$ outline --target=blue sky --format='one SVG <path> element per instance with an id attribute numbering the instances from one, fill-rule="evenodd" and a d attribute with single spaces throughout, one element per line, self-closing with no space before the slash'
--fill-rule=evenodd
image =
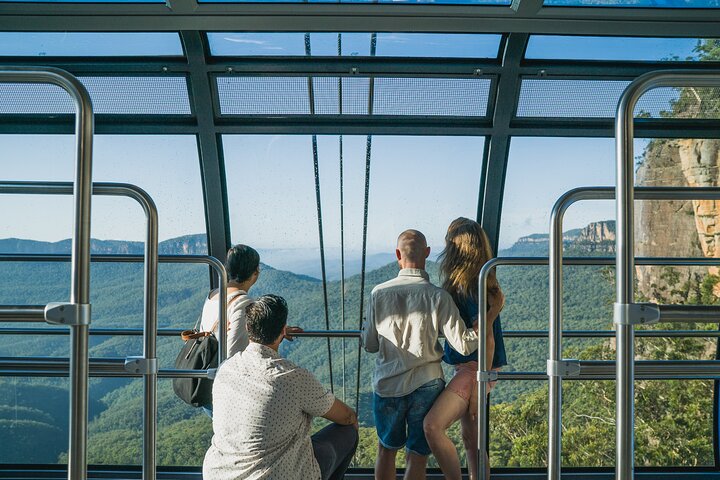
<path id="1" fill-rule="evenodd" d="M 432 245 L 441 245 L 446 226 L 455 216 L 475 216 L 484 138 L 374 136 L 368 242 L 370 251 L 389 251 L 398 232 L 410 226 L 425 231 Z M 224 137 L 232 238 L 264 248 L 313 248 L 317 246 L 317 222 L 310 136 L 253 135 Z M 613 139 L 514 138 L 511 144 L 500 247 L 508 247 L 520 236 L 547 230 L 549 211 L 556 197 L 574 186 L 613 184 Z M 96 143 L 95 181 L 134 182 L 152 193 L 161 213 L 160 239 L 205 231 L 196 139 L 191 136 L 98 136 Z M 177 35 L 111 34 L 0 34 L 0 55 L 65 55 L 80 52 L 84 55 L 175 54 L 181 52 Z M 534 58 L 656 59 L 691 56 L 697 39 L 607 39 L 536 37 L 530 41 L 529 53 Z M 24 136 L 0 135 L 0 150 L 5 180 L 71 180 L 73 149 L 71 136 Z M 0 237 L 18 237 L 55 241 L 71 236 L 70 199 L 27 199 L 2 198 L 5 220 L 0 226 Z M 493 57 L 499 45 L 499 35 L 379 34 L 378 55 Z M 360 250 L 364 180 L 365 136 L 345 136 L 344 140 L 345 170 L 346 245 L 349 250 Z M 303 34 L 218 33 L 210 38 L 214 53 L 232 55 L 304 55 Z M 319 156 L 326 244 L 331 248 L 339 246 L 338 136 L 319 136 Z M 93 237 L 141 240 L 144 235 L 144 220 L 140 209 L 127 200 L 99 199 L 95 202 Z M 567 228 L 581 227 L 590 221 L 611 218 L 613 205 L 581 206 L 567 214 Z M 370 34 L 343 34 L 343 55 L 368 55 Z M 313 55 L 335 55 L 336 34 L 313 34 Z M 638 141 L 636 154 L 641 152 L 643 143 Z"/>

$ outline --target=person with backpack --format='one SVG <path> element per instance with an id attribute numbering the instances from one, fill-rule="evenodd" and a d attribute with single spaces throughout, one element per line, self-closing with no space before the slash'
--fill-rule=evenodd
<path id="1" fill-rule="evenodd" d="M 229 249 L 226 259 L 225 266 L 227 273 L 227 302 L 228 306 L 227 317 L 227 357 L 229 358 L 246 348 L 249 342 L 246 328 L 245 309 L 254 299 L 247 294 L 250 289 L 258 280 L 260 273 L 260 257 L 257 251 L 250 246 L 239 244 Z M 215 289 L 209 293 L 203 306 L 199 330 L 203 332 L 212 332 L 219 340 L 219 291 Z"/>
<path id="2" fill-rule="evenodd" d="M 247 293 L 258 280 L 260 273 L 260 257 L 257 251 L 250 246 L 238 244 L 228 250 L 225 265 L 227 277 L 227 359 L 244 350 L 249 345 L 245 308 L 255 300 Z M 183 336 L 184 340 L 194 342 L 187 345 L 178 357 L 179 361 L 195 365 L 179 365 L 176 359 L 176 368 L 199 368 L 203 369 L 217 367 L 217 342 L 219 338 L 219 290 L 215 289 L 209 293 L 204 303 L 199 323 L 199 327 Z M 175 392 L 186 402 L 194 406 L 200 406 L 208 416 L 213 417 L 211 392 L 212 381 L 208 379 L 183 379 L 173 380 Z M 299 327 L 287 327 L 288 339 L 292 340 L 292 333 L 303 332 Z M 205 349 L 198 347 L 195 342 L 211 340 L 215 345 L 205 345 Z M 212 333 L 212 338 L 208 338 Z"/>

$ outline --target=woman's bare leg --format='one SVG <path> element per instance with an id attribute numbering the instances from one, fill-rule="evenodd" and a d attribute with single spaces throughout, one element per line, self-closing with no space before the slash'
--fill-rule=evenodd
<path id="1" fill-rule="evenodd" d="M 477 480 L 478 457 L 477 456 L 477 437 L 478 433 L 477 424 L 477 418 L 475 415 L 471 415 L 468 410 L 461 418 L 461 432 L 464 446 L 466 450 L 468 471 L 469 471 L 469 480 Z"/>
<path id="2" fill-rule="evenodd" d="M 446 479 L 453 480 L 461 480 L 461 470 L 456 448 L 447 435 L 447 429 L 467 412 L 468 402 L 449 389 L 445 389 L 435 402 L 433 406 L 424 419 L 424 431 L 429 445 Z"/>

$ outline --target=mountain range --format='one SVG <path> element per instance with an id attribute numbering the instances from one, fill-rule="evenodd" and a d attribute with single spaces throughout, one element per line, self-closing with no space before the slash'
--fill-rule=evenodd
<path id="1" fill-rule="evenodd" d="M 0 378 L 0 438 L 10 438 L 11 448 L 0 450 L 0 463 L 53 463 L 63 458 L 67 427 L 67 380 L 47 378 L 16 379 Z M 89 454 L 91 463 L 136 464 L 140 462 L 142 383 L 136 379 L 98 378 L 91 380 Z M 360 275 L 349 275 L 345 280 L 344 303 L 339 280 L 327 282 L 327 311 L 321 281 L 315 277 L 265 266 L 251 294 L 277 293 L 285 297 L 290 308 L 289 323 L 309 329 L 358 329 L 360 322 Z M 373 355 L 361 354 L 359 399 L 354 394 L 358 368 L 357 340 L 305 338 L 284 344 L 281 353 L 308 369 L 329 386 L 331 370 L 335 393 L 352 405 L 358 402 L 361 424 L 370 429 L 374 424 L 371 412 Z M 94 328 L 141 328 L 143 312 L 142 295 L 142 264 L 101 263 L 91 266 L 91 299 Z M 201 450 L 209 439 L 208 420 L 180 402 L 172 392 L 169 381 L 159 381 L 159 457 L 162 464 L 197 464 L 198 459 L 182 452 Z M 160 264 L 158 318 L 160 328 L 188 328 L 194 324 L 208 290 L 208 269 L 202 265 Z M 535 330 L 547 328 L 547 269 L 543 267 L 498 267 L 498 277 L 507 299 L 501 322 L 506 330 Z M 40 304 L 68 299 L 69 267 L 67 263 L 26 264 L 6 261 L 0 265 L 0 304 Z M 608 327 L 611 321 L 612 287 L 597 267 L 575 267 L 566 269 L 566 328 L 591 329 Z M 0 357 L 52 356 L 68 357 L 67 336 L 7 335 L 0 337 Z M 547 352 L 546 339 L 509 338 L 506 342 L 509 364 L 506 371 L 543 371 Z M 91 358 L 121 358 L 142 353 L 142 338 L 137 336 L 91 337 Z M 70 241 L 49 243 L 15 239 L 0 240 L 0 253 L 69 253 Z M 204 253 L 207 247 L 203 236 L 191 235 L 161 242 L 161 253 Z M 374 286 L 397 275 L 398 265 L 392 260 L 377 268 L 368 269 L 365 279 L 365 299 Z M 142 254 L 142 243 L 92 240 L 92 252 Z M 506 382 L 493 393 L 493 402 L 510 402 L 538 386 L 520 382 Z M 170 368 L 181 345 L 179 338 L 159 337 L 158 356 L 161 368 Z M 535 234 L 513 246 L 528 255 L 545 255 L 548 241 Z M 598 225 L 567 234 L 568 249 L 581 247 Z M 429 261 L 427 270 L 437 284 L 437 265 Z M 592 340 L 574 342 L 575 349 L 587 345 Z M 606 302 L 587 301 L 600 295 L 608 298 Z M 599 230 L 609 232 L 612 228 L 604 223 Z M 34 447 L 42 437 L 43 448 Z M 272 258 L 265 252 L 262 259 Z"/>

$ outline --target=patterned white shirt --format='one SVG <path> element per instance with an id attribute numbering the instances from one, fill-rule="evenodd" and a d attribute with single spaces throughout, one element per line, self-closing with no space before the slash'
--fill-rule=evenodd
<path id="1" fill-rule="evenodd" d="M 467 329 L 453 300 L 449 293 L 431 283 L 425 270 L 408 268 L 400 270 L 397 277 L 375 287 L 371 295 L 368 316 L 361 333 L 361 340 L 366 351 L 379 354 L 376 360 L 373 385 L 375 393 L 381 397 L 399 397 L 408 395 L 427 382 L 444 376 L 440 363 L 444 352 L 439 340 L 441 332 L 456 351 L 468 355 L 477 349 L 479 339 L 473 329 Z"/>
<path id="2" fill-rule="evenodd" d="M 203 463 L 203 480 L 321 480 L 320 470 L 314 456 L 310 435 L 312 418 L 327 414 L 336 398 L 308 371 L 283 358 L 273 349 L 257 343 L 250 343 L 246 349 L 224 362 L 219 369 L 213 387 L 213 439 Z"/>

